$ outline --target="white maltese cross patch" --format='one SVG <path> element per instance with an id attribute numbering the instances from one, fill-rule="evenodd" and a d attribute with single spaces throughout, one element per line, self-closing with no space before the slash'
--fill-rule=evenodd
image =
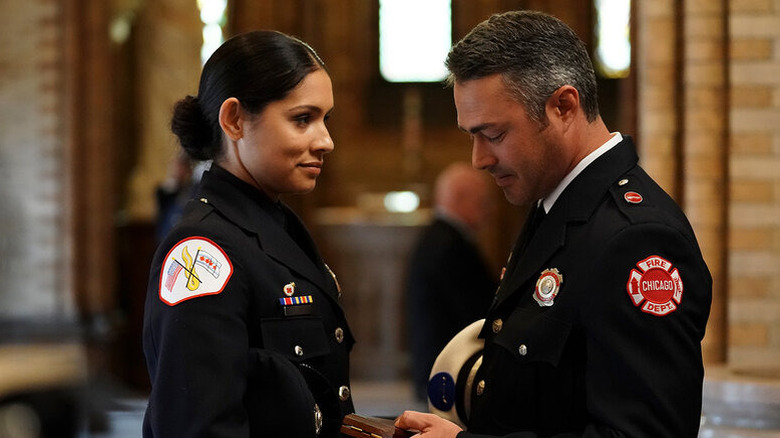
<path id="1" fill-rule="evenodd" d="M 186 300 L 200 296 L 218 294 L 222 292 L 233 272 L 233 266 L 226 254 L 217 244 L 204 237 L 191 237 L 178 242 L 169 252 L 166 257 L 160 273 L 159 295 L 161 300 L 171 306 Z"/>

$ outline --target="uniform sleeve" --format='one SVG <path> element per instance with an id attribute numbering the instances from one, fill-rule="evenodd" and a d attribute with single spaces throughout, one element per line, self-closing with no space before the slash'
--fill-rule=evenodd
<path id="1" fill-rule="evenodd" d="M 616 432 L 633 437 L 697 437 L 700 421 L 703 374 L 701 343 L 710 309 L 712 284 L 710 274 L 692 237 L 664 224 L 633 225 L 617 234 L 607 245 L 590 281 L 592 292 L 582 315 L 587 338 L 587 409 L 598 423 L 588 426 L 586 436 L 614 436 Z"/>
<path id="2" fill-rule="evenodd" d="M 205 436 L 212 437 L 249 437 L 249 427 L 247 415 L 242 402 L 247 382 L 248 368 L 248 339 L 245 313 L 248 305 L 246 287 L 241 275 L 243 268 L 238 259 L 230 258 L 234 271 L 221 292 L 192 298 L 171 305 L 162 301 L 159 295 L 161 270 L 164 266 L 164 260 L 154 263 L 151 273 L 146 306 L 144 348 L 152 386 L 145 422 L 145 432 L 156 438 Z M 226 256 L 230 257 L 229 248 L 224 247 Z"/>
<path id="3" fill-rule="evenodd" d="M 697 437 L 700 421 L 703 374 L 701 346 L 711 301 L 711 278 L 693 237 L 667 225 L 655 223 L 629 226 L 611 238 L 597 257 L 582 263 L 592 263 L 588 270 L 593 275 L 586 280 L 587 296 L 581 307 L 580 324 L 586 336 L 586 406 L 589 422 L 581 434 L 563 434 L 555 437 L 646 437 L 693 438 Z M 530 432 L 518 432 L 506 436 L 513 438 L 528 438 L 538 436 Z M 487 436 L 463 432 L 457 438 L 483 438 Z"/>

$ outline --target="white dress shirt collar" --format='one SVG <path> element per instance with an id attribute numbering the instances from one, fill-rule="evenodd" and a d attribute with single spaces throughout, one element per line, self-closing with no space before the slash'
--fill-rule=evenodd
<path id="1" fill-rule="evenodd" d="M 546 197 L 541 200 L 545 213 L 549 213 L 552 207 L 566 187 L 588 166 L 599 157 L 621 142 L 623 138 L 620 132 L 614 132 L 608 141 L 589 154 L 584 158 L 564 177 L 556 188 Z"/>

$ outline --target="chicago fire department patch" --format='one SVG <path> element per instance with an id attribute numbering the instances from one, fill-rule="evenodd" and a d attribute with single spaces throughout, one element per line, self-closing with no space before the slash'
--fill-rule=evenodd
<path id="1" fill-rule="evenodd" d="M 171 306 L 183 301 L 200 296 L 218 294 L 222 292 L 233 272 L 232 263 L 222 249 L 214 242 L 204 237 L 190 237 L 179 242 L 170 250 L 166 257 L 160 273 L 159 295 L 161 300 Z"/>
<path id="2" fill-rule="evenodd" d="M 683 282 L 677 269 L 668 261 L 658 256 L 654 255 L 636 263 L 639 270 L 632 268 L 627 285 L 627 291 L 635 306 L 641 306 L 641 311 L 659 316 L 664 316 L 676 310 L 681 301 L 683 293 Z"/>

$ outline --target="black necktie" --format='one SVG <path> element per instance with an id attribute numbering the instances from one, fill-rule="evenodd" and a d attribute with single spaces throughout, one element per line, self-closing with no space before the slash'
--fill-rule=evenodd
<path id="1" fill-rule="evenodd" d="M 534 209 L 532 220 L 530 226 L 528 238 L 529 242 L 533 235 L 538 229 L 541 223 L 544 219 L 546 217 L 546 213 L 543 204 L 539 204 L 535 210 Z"/>
<path id="2" fill-rule="evenodd" d="M 510 265 L 506 268 L 511 271 L 514 267 L 525 251 L 530 241 L 546 215 L 542 204 L 539 204 L 538 206 L 530 211 L 516 244 L 511 256 Z"/>

